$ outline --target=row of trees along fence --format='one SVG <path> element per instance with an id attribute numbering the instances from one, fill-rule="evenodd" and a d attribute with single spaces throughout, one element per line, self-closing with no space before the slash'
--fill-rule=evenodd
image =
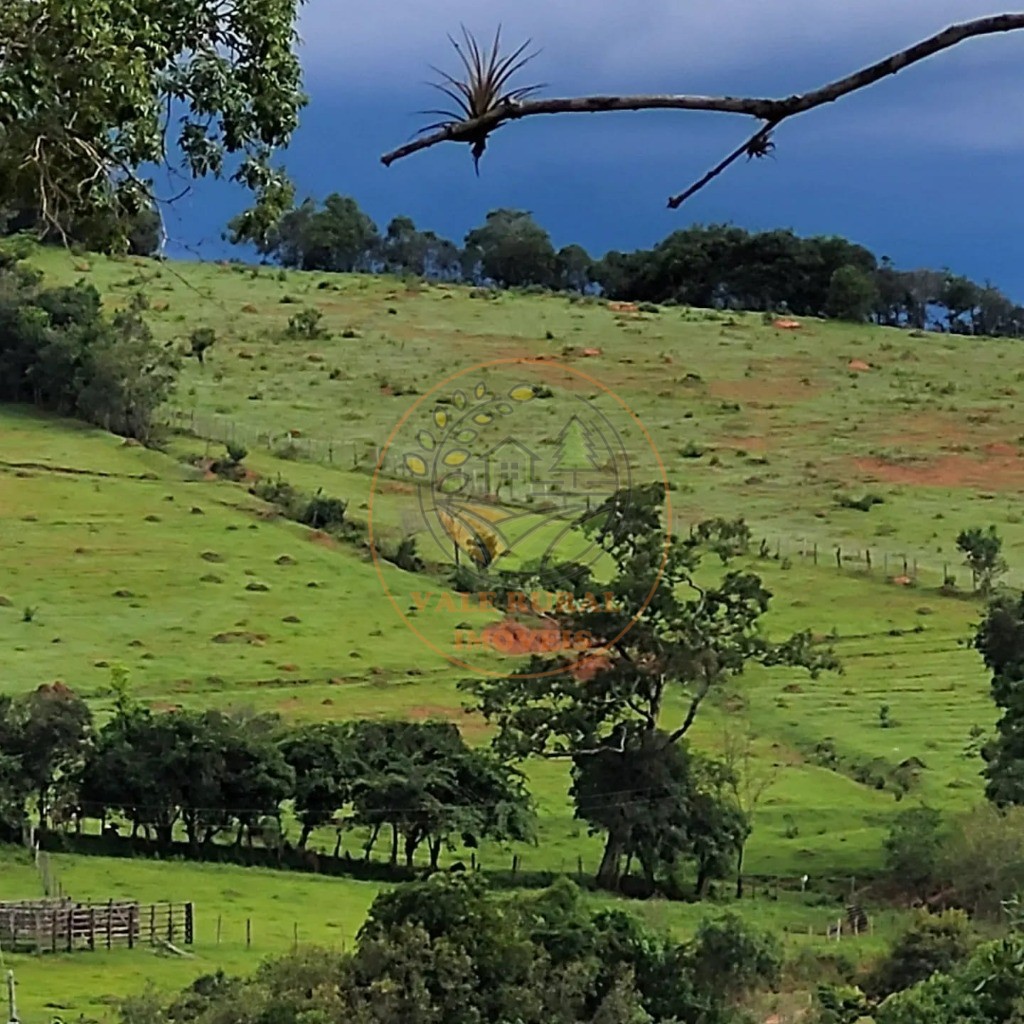
<path id="1" fill-rule="evenodd" d="M 111 901 L 104 903 L 78 903 L 66 898 L 48 898 L 34 901 L 0 902 L 0 942 L 5 950 L 16 952 L 66 952 L 121 947 L 134 948 L 138 943 L 156 945 L 181 943 L 191 945 L 194 939 L 194 908 L 192 903 L 164 903 L 141 905 L 137 902 Z"/>

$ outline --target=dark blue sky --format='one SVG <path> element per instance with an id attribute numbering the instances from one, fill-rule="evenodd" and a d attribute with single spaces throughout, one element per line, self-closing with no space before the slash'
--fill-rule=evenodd
<path id="1" fill-rule="evenodd" d="M 819 85 L 958 20 L 992 12 L 987 3 L 949 0 L 716 0 L 711 14 L 683 12 L 670 0 L 637 0 L 627 8 L 610 0 L 560 0 L 557 11 L 539 0 L 519 0 L 514 19 L 485 0 L 393 0 L 376 13 L 327 0 L 310 0 L 303 18 L 303 59 L 311 102 L 284 161 L 303 195 L 352 194 L 382 228 L 395 213 L 457 240 L 499 205 L 531 210 L 559 245 L 578 241 L 595 254 L 650 245 L 674 229 L 695 222 L 730 222 L 752 229 L 790 227 L 802 234 L 841 233 L 906 267 L 944 265 L 979 280 L 990 279 L 1019 300 L 1024 299 L 1024 206 L 1021 189 L 1024 124 L 1020 71 L 1024 34 L 972 41 L 852 97 L 786 124 L 778 135 L 775 159 L 737 166 L 675 212 L 665 209 L 665 197 L 689 184 L 750 133 L 746 119 L 670 112 L 543 117 L 507 126 L 496 134 L 475 178 L 467 149 L 447 143 L 384 169 L 378 156 L 408 138 L 424 120 L 414 112 L 436 102 L 424 84 L 431 63 L 455 70 L 445 34 L 465 18 L 484 35 L 503 17 L 510 43 L 530 35 L 545 48 L 521 80 L 550 82 L 545 95 L 614 91 L 786 94 Z M 246 201 L 242 191 L 220 184 L 203 184 L 169 213 L 170 253 L 215 258 L 226 253 L 219 237 L 225 223 Z"/>

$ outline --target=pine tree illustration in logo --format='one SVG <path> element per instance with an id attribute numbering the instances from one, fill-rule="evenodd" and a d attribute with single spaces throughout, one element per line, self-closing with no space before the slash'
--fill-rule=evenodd
<path id="1" fill-rule="evenodd" d="M 577 415 L 573 415 L 566 424 L 556 441 L 556 450 L 550 469 L 551 474 L 563 474 L 568 476 L 574 489 L 578 486 L 578 480 L 581 474 L 593 473 L 601 470 L 591 432 Z"/>

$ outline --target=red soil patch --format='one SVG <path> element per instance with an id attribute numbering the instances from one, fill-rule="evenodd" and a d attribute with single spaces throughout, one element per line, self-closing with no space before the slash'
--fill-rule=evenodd
<path id="1" fill-rule="evenodd" d="M 620 313 L 633 313 L 638 312 L 638 307 L 635 303 L 621 302 L 610 302 L 606 305 L 609 311 Z"/>
<path id="2" fill-rule="evenodd" d="M 855 371 L 871 371 L 871 366 L 867 363 L 858 359 L 852 359 L 847 365 L 847 369 Z"/>
<path id="3" fill-rule="evenodd" d="M 773 327 L 780 329 L 792 330 L 801 328 L 802 326 L 799 322 L 788 319 L 777 319 L 773 321 Z"/>
<path id="4" fill-rule="evenodd" d="M 310 541 L 331 550 L 337 546 L 335 540 L 329 535 L 321 531 L 314 531 L 309 537 Z"/>
<path id="5" fill-rule="evenodd" d="M 956 489 L 967 488 L 991 491 L 1008 491 L 1024 489 L 1024 458 L 1014 449 L 1013 454 L 996 454 L 990 451 L 982 458 L 951 454 L 936 459 L 909 464 L 898 464 L 875 458 L 858 458 L 854 462 L 859 472 L 888 483 Z"/>
<path id="6" fill-rule="evenodd" d="M 380 481 L 375 488 L 379 493 L 406 494 L 414 493 L 415 489 L 413 485 L 408 484 L 396 481 Z"/>
<path id="7" fill-rule="evenodd" d="M 594 357 L 602 355 L 602 350 L 599 348 L 584 348 L 581 354 L 586 357 Z"/>

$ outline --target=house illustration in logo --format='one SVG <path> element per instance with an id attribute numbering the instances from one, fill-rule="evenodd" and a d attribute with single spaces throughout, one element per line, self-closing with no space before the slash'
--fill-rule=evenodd
<path id="1" fill-rule="evenodd" d="M 536 481 L 537 456 L 523 443 L 511 437 L 506 437 L 480 457 L 483 463 L 485 488 L 488 494 L 497 494 L 499 486 L 506 485 L 528 484 Z"/>

